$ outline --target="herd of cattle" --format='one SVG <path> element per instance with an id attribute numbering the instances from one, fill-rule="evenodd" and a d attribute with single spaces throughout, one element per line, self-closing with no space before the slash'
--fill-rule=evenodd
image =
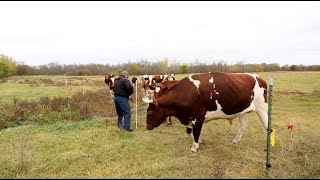
<path id="1" fill-rule="evenodd" d="M 255 74 L 245 73 L 234 73 L 211 72 L 199 74 L 190 75 L 180 80 L 175 80 L 174 74 L 166 75 L 143 75 L 140 81 L 142 89 L 142 101 L 149 104 L 147 111 L 146 129 L 151 130 L 165 122 L 168 116 L 169 118 L 168 124 L 171 124 L 171 116 L 175 116 L 182 124 L 187 126 L 187 132 L 192 135 L 193 140 L 192 151 L 197 152 L 199 147 L 199 138 L 203 124 L 215 119 L 227 119 L 232 123 L 233 118 L 238 118 L 240 122 L 240 127 L 233 141 L 234 143 L 238 143 L 248 125 L 247 113 L 256 112 L 266 131 L 268 123 L 267 85 L 266 81 Z M 112 98 L 113 96 L 114 75 L 106 75 L 105 82 L 109 87 Z M 133 77 L 131 81 L 133 84 L 137 83 L 137 78 Z"/>

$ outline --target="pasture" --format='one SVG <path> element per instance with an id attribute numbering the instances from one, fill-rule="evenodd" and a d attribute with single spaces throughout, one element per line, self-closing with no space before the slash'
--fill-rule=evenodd
<path id="1" fill-rule="evenodd" d="M 195 153 L 191 152 L 192 138 L 185 132 L 185 128 L 177 119 L 172 118 L 173 125 L 168 127 L 164 124 L 151 131 L 145 130 L 146 113 L 147 105 L 141 101 L 141 91 L 140 84 L 138 84 L 138 128 L 131 133 L 120 131 L 116 126 L 116 116 L 98 116 L 80 121 L 55 122 L 48 124 L 32 124 L 8 128 L 0 130 L 0 178 L 144 178 L 224 178 L 268 178 L 265 173 L 266 153 L 266 139 L 267 134 L 255 113 L 249 114 L 248 127 L 239 143 L 234 145 L 231 141 L 239 129 L 239 121 L 235 119 L 229 131 L 230 126 L 228 121 L 224 120 L 211 121 L 203 126 L 201 136 L 202 141 L 199 147 L 199 152 Z M 274 81 L 273 91 L 272 128 L 276 131 L 275 146 L 271 148 L 271 159 L 270 178 L 320 178 L 320 120 L 320 72 L 263 72 L 258 74 L 268 82 L 270 75 Z M 109 92 L 105 86 L 103 76 L 79 77 L 67 77 L 67 87 L 64 77 L 36 76 L 28 77 L 12 77 L 6 82 L 0 84 L 1 105 L 12 102 L 14 97 L 18 97 L 22 99 L 35 100 L 43 96 L 70 96 L 76 92 L 99 91 L 100 97 L 109 103 L 105 111 L 115 111 L 109 96 Z M 135 129 L 136 115 L 135 96 L 131 106 L 132 115 L 131 124 Z M 180 74 L 175 76 L 178 81 L 187 75 Z M 294 125 L 292 130 L 286 127 L 290 124 Z M 129 75 L 131 79 L 134 75 Z M 141 76 L 137 76 L 139 80 Z"/>

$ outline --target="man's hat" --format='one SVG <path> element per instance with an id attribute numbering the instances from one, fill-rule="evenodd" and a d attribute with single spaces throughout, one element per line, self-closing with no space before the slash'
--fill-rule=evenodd
<path id="1" fill-rule="evenodd" d="M 122 74 L 123 75 L 128 75 L 128 72 L 127 71 L 123 71 Z"/>

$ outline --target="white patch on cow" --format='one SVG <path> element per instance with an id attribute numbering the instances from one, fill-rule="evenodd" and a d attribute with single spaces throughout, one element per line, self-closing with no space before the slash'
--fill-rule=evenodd
<path id="1" fill-rule="evenodd" d="M 156 87 L 155 90 L 156 93 L 160 92 L 160 87 Z"/>
<path id="2" fill-rule="evenodd" d="M 210 83 L 213 83 L 214 81 L 213 77 L 212 76 L 209 80 Z"/>
<path id="3" fill-rule="evenodd" d="M 229 115 L 225 114 L 222 110 L 222 108 L 218 101 L 219 100 L 215 100 L 216 106 L 217 106 L 217 110 L 213 111 L 207 111 L 207 112 L 205 116 L 205 121 L 215 120 L 216 119 L 226 119 L 235 118 L 250 111 L 257 111 L 260 109 L 265 109 L 266 106 L 267 108 L 267 103 L 264 103 L 264 98 L 263 94 L 264 92 L 264 88 L 260 88 L 258 82 L 255 77 L 258 75 L 252 75 L 253 77 L 256 81 L 253 91 L 255 95 L 253 100 L 250 104 L 250 106 L 245 109 L 241 112 L 235 114 Z M 216 92 L 216 94 L 219 94 L 219 92 Z"/>
<path id="4" fill-rule="evenodd" d="M 195 119 L 192 121 L 191 121 L 194 126 L 197 120 Z"/>
<path id="5" fill-rule="evenodd" d="M 238 113 L 230 115 L 225 114 L 222 110 L 222 108 L 217 99 L 215 101 L 217 108 L 217 110 L 213 111 L 207 111 L 204 119 L 205 123 L 212 120 L 219 119 L 232 119 L 238 117 L 239 117 L 240 123 L 240 127 L 238 132 L 233 141 L 235 143 L 239 142 L 244 132 L 247 127 L 247 118 L 246 113 L 250 112 L 251 111 L 255 111 L 258 115 L 266 130 L 267 128 L 268 114 L 267 116 L 268 106 L 266 102 L 265 104 L 265 100 L 263 94 L 264 92 L 264 88 L 260 87 L 256 78 L 258 76 L 256 75 L 252 75 L 252 77 L 256 80 L 255 85 L 253 89 L 254 94 L 252 102 L 251 102 L 249 107 Z"/>
<path id="6" fill-rule="evenodd" d="M 114 85 L 115 78 L 113 77 L 112 77 L 111 80 Z"/>
<path id="7" fill-rule="evenodd" d="M 167 78 L 168 75 L 163 75 L 163 79 L 162 77 L 163 80 Z"/>
<path id="8" fill-rule="evenodd" d="M 191 150 L 191 151 L 196 152 L 197 152 L 197 151 L 199 147 L 199 143 L 193 142 L 193 144 Z"/>
<path id="9" fill-rule="evenodd" d="M 154 78 L 153 77 L 152 75 L 149 75 L 149 79 L 150 81 Z"/>
<path id="10" fill-rule="evenodd" d="M 192 82 L 196 87 L 199 94 L 200 94 L 199 89 L 200 83 L 202 83 L 198 80 L 196 80 L 192 79 L 191 75 L 187 78 L 189 78 L 190 82 Z"/>
<path id="11" fill-rule="evenodd" d="M 213 97 L 212 98 L 213 94 L 214 93 L 210 93 L 210 99 L 214 98 Z"/>
<path id="12" fill-rule="evenodd" d="M 148 104 L 153 102 L 154 101 L 146 98 L 147 97 L 142 97 L 143 102 L 148 103 Z"/>
<path id="13" fill-rule="evenodd" d="M 240 113 L 239 113 L 232 115 L 226 115 L 222 110 L 222 108 L 218 101 L 219 100 L 215 100 L 216 106 L 217 106 L 217 110 L 213 111 L 207 111 L 205 117 L 205 121 L 208 121 L 218 119 L 226 119 L 233 118 L 237 117 Z"/>

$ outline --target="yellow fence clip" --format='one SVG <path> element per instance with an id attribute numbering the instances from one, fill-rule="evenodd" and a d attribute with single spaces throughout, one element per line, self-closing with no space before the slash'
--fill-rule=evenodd
<path id="1" fill-rule="evenodd" d="M 275 145 L 275 131 L 276 130 L 272 129 L 271 138 L 271 144 L 273 148 Z"/>

